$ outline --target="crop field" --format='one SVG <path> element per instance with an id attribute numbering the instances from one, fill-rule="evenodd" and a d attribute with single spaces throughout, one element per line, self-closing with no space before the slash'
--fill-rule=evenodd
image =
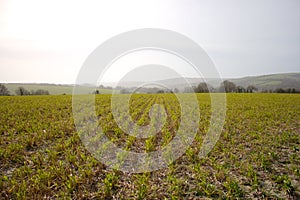
<path id="1" fill-rule="evenodd" d="M 156 171 L 141 173 L 129 173 L 110 168 L 96 159 L 83 144 L 76 130 L 73 117 L 71 95 L 43 96 L 22 96 L 0 97 L 0 199 L 152 199 L 300 199 L 300 94 L 227 94 L 227 109 L 225 123 L 220 138 L 210 153 L 204 159 L 198 156 L 203 140 L 210 124 L 211 103 L 209 94 L 197 94 L 200 111 L 200 120 L 196 136 L 193 142 L 181 157 L 167 167 Z M 132 137 L 120 129 L 115 121 L 111 111 L 111 95 L 107 94 L 95 95 L 96 103 L 96 112 L 99 120 L 99 124 L 107 137 L 119 147 L 134 152 L 151 152 L 163 148 L 175 137 L 181 117 L 180 106 L 174 94 L 133 94 L 130 100 L 130 115 L 135 122 L 140 125 L 146 125 L 150 123 L 149 111 L 152 105 L 157 104 L 163 105 L 167 113 L 166 122 L 158 133 L 151 137 L 144 139 Z"/>

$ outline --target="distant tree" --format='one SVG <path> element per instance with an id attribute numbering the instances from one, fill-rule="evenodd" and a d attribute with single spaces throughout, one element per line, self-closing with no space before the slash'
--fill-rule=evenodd
<path id="1" fill-rule="evenodd" d="M 9 96 L 10 94 L 9 90 L 7 88 L 4 84 L 0 84 L 0 96 Z"/>
<path id="2" fill-rule="evenodd" d="M 164 90 L 158 90 L 157 93 L 165 93 Z"/>
<path id="3" fill-rule="evenodd" d="M 207 84 L 204 82 L 202 82 L 197 85 L 199 86 L 194 87 L 194 91 L 197 93 L 205 93 L 209 92 L 209 90 Z"/>
<path id="4" fill-rule="evenodd" d="M 236 92 L 239 93 L 245 93 L 246 91 L 246 89 L 245 88 L 241 86 L 237 86 L 236 88 Z"/>
<path id="5" fill-rule="evenodd" d="M 277 93 L 285 93 L 286 91 L 282 88 L 277 88 L 277 90 L 276 88 L 274 92 Z"/>
<path id="6" fill-rule="evenodd" d="M 253 93 L 253 91 L 257 91 L 258 90 L 255 86 L 251 85 L 250 84 L 247 88 L 247 92 L 249 93 Z"/>
<path id="7" fill-rule="evenodd" d="M 49 95 L 50 94 L 48 90 L 39 89 L 35 91 L 34 91 L 33 95 Z"/>
<path id="8" fill-rule="evenodd" d="M 99 90 L 95 90 L 94 93 L 95 94 L 100 94 Z"/>
<path id="9" fill-rule="evenodd" d="M 288 93 L 297 93 L 296 89 L 294 88 L 289 88 L 285 91 Z"/>
<path id="10" fill-rule="evenodd" d="M 23 96 L 26 95 L 30 95 L 30 92 L 23 87 L 18 87 L 16 91 L 15 91 L 17 95 Z"/>
<path id="11" fill-rule="evenodd" d="M 273 91 L 276 93 L 299 93 L 299 91 L 298 91 L 294 88 L 289 88 L 285 89 L 281 88 L 278 88 Z"/>
<path id="12" fill-rule="evenodd" d="M 226 93 L 234 92 L 236 89 L 236 85 L 234 83 L 227 80 L 225 81 L 223 81 L 223 86 L 224 88 Z M 222 89 L 222 85 L 221 83 L 221 87 Z"/>

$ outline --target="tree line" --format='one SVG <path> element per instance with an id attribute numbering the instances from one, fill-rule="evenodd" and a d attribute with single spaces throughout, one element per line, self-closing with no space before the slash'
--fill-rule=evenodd
<path id="1" fill-rule="evenodd" d="M 42 89 L 32 90 L 30 91 L 28 90 L 23 87 L 18 87 L 15 91 L 16 95 L 20 96 L 37 95 L 50 95 L 49 91 L 47 90 Z M 9 96 L 11 95 L 9 90 L 8 89 L 4 84 L 0 84 L 0 96 Z"/>
<path id="2" fill-rule="evenodd" d="M 246 87 L 240 86 L 232 82 L 226 80 L 221 83 L 220 87 L 215 88 L 204 82 L 199 83 L 197 86 L 190 87 L 186 87 L 183 91 L 176 88 L 172 89 L 164 90 L 160 88 L 140 88 L 139 91 L 141 93 L 177 93 L 181 92 L 188 93 L 194 93 L 192 92 L 199 93 L 217 92 L 236 93 L 248 93 L 259 92 L 256 86 L 250 85 Z M 50 95 L 49 91 L 43 89 L 33 90 L 29 91 L 23 87 L 18 87 L 15 91 L 16 95 L 22 96 L 35 95 Z M 273 90 L 269 89 L 270 90 L 262 90 L 261 93 L 300 93 L 300 91 L 293 88 L 278 88 Z M 5 85 L 0 83 L 0 96 L 11 96 L 10 92 Z M 119 87 L 121 94 L 131 93 L 131 91 L 137 88 L 123 88 Z M 95 90 L 93 94 L 100 94 L 99 90 Z M 111 89 L 113 87 L 108 87 Z"/>
<path id="3" fill-rule="evenodd" d="M 218 93 L 216 92 L 237 93 L 250 93 L 259 92 L 257 86 L 251 85 L 246 86 L 248 87 L 242 87 L 244 86 L 237 85 L 230 81 L 226 80 L 222 82 L 218 88 L 215 88 L 205 82 L 202 82 L 197 85 L 198 86 L 186 87 L 181 91 L 177 88 L 171 89 L 163 89 L 155 87 L 151 88 L 140 88 L 137 90 L 137 88 L 117 88 L 120 89 L 120 94 L 129 94 L 133 92 L 131 91 L 138 91 L 140 93 L 148 93 L 152 94 L 157 93 L 181 93 L 179 92 L 188 93 L 206 93 L 213 92 Z M 260 91 L 260 92 L 265 93 L 300 93 L 300 91 L 299 91 L 294 88 L 288 88 L 284 89 L 282 88 L 278 88 L 274 90 L 264 90 Z M 99 93 L 96 89 L 95 94 L 99 94 Z"/>
<path id="4" fill-rule="evenodd" d="M 225 80 L 227 81 L 223 81 L 218 88 L 215 88 L 204 82 L 199 83 L 197 86 L 193 86 L 192 88 L 186 87 L 184 90 L 185 93 L 189 93 L 193 92 L 198 93 L 219 92 L 234 93 L 253 93 L 254 91 L 258 91 L 258 90 L 255 86 L 251 85 L 247 86 L 249 87 L 236 86 L 236 84 L 232 82 Z"/>
<path id="5" fill-rule="evenodd" d="M 249 93 L 258 92 L 258 88 L 253 85 L 250 85 L 246 87 L 240 86 L 230 81 L 227 80 L 222 82 L 219 88 L 214 88 L 208 84 L 204 82 L 198 84 L 197 86 L 193 86 L 192 88 L 186 87 L 184 90 L 185 93 L 189 93 L 194 92 L 198 93 L 217 92 L 236 93 Z M 278 88 L 274 90 L 263 90 L 260 92 L 267 93 L 300 93 L 300 91 L 295 89 L 296 88 L 288 88 L 284 89 L 282 88 Z"/>

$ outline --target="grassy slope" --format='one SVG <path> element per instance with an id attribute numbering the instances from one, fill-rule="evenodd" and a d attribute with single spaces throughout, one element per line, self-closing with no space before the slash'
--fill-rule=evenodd
<path id="1" fill-rule="evenodd" d="M 10 84 L 6 84 L 6 85 L 9 90 L 11 94 L 15 94 L 15 90 L 19 87 L 21 87 L 21 86 L 30 91 L 32 90 L 36 90 L 41 89 L 48 90 L 50 93 L 51 94 L 57 95 L 62 94 L 72 94 L 73 90 L 73 86 L 71 85 L 63 85 L 45 84 L 25 84 L 19 83 L 21 84 L 15 83 L 8 83 Z M 88 94 L 94 91 L 94 88 L 90 87 L 81 87 L 79 91 L 80 93 L 84 94 Z M 112 90 L 106 89 L 102 89 L 98 90 L 103 94 L 107 94 L 112 93 Z"/>
<path id="2" fill-rule="evenodd" d="M 247 87 L 248 85 L 252 85 L 256 86 L 259 90 L 271 89 L 273 90 L 277 88 L 295 88 L 299 90 L 300 90 L 300 73 L 288 73 L 286 74 L 276 74 L 259 76 L 247 77 L 236 79 L 229 79 L 236 84 L 244 87 Z"/>

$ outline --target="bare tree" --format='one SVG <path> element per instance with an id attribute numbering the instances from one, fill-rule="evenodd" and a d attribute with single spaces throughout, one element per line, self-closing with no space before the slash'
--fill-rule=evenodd
<path id="1" fill-rule="evenodd" d="M 23 96 L 26 95 L 30 95 L 30 92 L 23 87 L 17 87 L 19 88 L 15 91 L 17 95 Z"/>
<path id="2" fill-rule="evenodd" d="M 223 82 L 224 88 L 226 93 L 233 92 L 236 90 L 236 85 L 234 83 L 227 80 Z M 222 89 L 222 84 L 221 87 Z"/>
<path id="3" fill-rule="evenodd" d="M 197 93 L 205 93 L 209 92 L 208 85 L 204 82 L 200 82 L 202 83 L 199 83 L 197 87 L 194 88 L 194 91 Z"/>
<path id="4" fill-rule="evenodd" d="M 247 88 L 247 92 L 252 93 L 254 92 L 252 91 L 257 91 L 258 90 L 255 86 L 251 85 L 250 84 Z"/>
<path id="5" fill-rule="evenodd" d="M 245 88 L 241 86 L 237 86 L 236 88 L 236 92 L 239 93 L 245 93 L 246 91 L 246 89 Z"/>
<path id="6" fill-rule="evenodd" d="M 50 94 L 48 90 L 39 89 L 37 90 L 32 92 L 32 95 L 49 95 Z"/>
<path id="7" fill-rule="evenodd" d="M 9 96 L 10 94 L 9 90 L 7 88 L 4 84 L 0 84 L 0 96 Z"/>

